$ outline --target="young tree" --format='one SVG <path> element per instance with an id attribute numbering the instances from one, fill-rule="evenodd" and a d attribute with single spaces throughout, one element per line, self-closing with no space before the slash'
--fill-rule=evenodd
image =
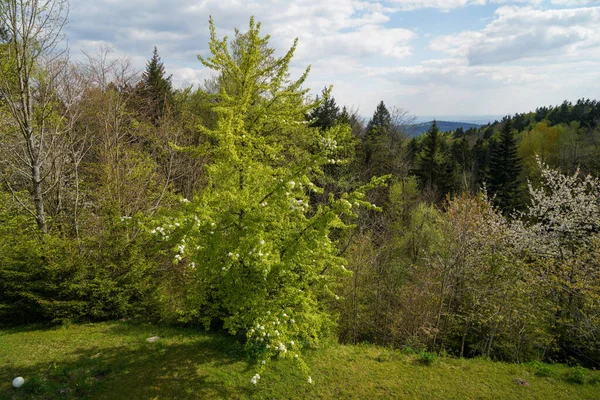
<path id="1" fill-rule="evenodd" d="M 53 90 L 53 82 L 56 78 L 56 71 L 44 70 L 44 66 L 56 61 L 61 52 L 55 52 L 63 37 L 62 30 L 67 20 L 68 4 L 66 0 L 6 0 L 0 2 L 0 20 L 4 25 L 4 36 L 7 40 L 0 50 L 0 96 L 7 107 L 17 130 L 22 140 L 16 150 L 20 164 L 12 167 L 28 180 L 33 209 L 28 206 L 29 201 L 21 199 L 15 191 L 12 192 L 24 208 L 34 215 L 40 232 L 44 233 L 48 231 L 44 201 L 47 188 L 44 187 L 48 171 L 45 170 L 53 155 L 54 147 L 63 127 L 63 116 L 58 114 L 57 99 Z M 12 187 L 9 179 L 4 175 L 5 183 Z"/>
<path id="2" fill-rule="evenodd" d="M 237 33 L 231 48 L 227 38 L 218 39 L 214 22 L 210 20 L 210 57 L 199 57 L 202 63 L 220 74 L 220 88 L 213 104 L 218 117 L 215 130 L 204 129 L 214 145 L 207 148 L 211 161 L 207 168 L 208 185 L 195 199 L 185 201 L 184 213 L 167 216 L 152 232 L 176 247 L 175 263 L 180 266 L 188 279 L 187 292 L 178 311 L 184 320 L 202 321 L 207 327 L 220 322 L 230 333 L 245 335 L 250 353 L 266 362 L 275 356 L 295 359 L 306 368 L 298 356 L 302 347 L 319 342 L 333 322 L 324 304 L 336 298 L 332 290 L 338 276 L 345 274 L 344 260 L 338 256 L 335 242 L 330 236 L 331 230 L 345 228 L 341 215 L 353 215 L 353 208 L 360 205 L 373 206 L 362 200 L 365 188 L 330 200 L 329 204 L 314 208 L 309 201 L 309 191 L 320 191 L 312 181 L 313 174 L 321 172 L 323 166 L 339 159 L 336 138 L 343 126 L 325 132 L 307 127 L 304 115 L 317 104 L 306 103 L 307 90 L 301 87 L 309 70 L 294 82 L 288 78 L 289 67 L 296 44 L 282 57 L 276 58 L 268 45 L 269 37 L 260 37 L 260 26 L 251 18 L 248 33 Z M 251 382 L 256 383 L 260 377 L 254 376 Z"/>

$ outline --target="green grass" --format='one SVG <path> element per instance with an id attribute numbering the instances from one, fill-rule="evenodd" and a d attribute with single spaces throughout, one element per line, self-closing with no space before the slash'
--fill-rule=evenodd
<path id="1" fill-rule="evenodd" d="M 337 399 L 553 399 L 600 399 L 600 372 L 536 363 L 518 365 L 493 362 L 481 359 L 467 360 L 439 357 L 427 365 L 430 357 L 367 345 L 351 346 L 332 345 L 305 355 L 314 382 L 311 386 L 291 361 L 274 361 L 256 387 L 249 382 L 256 368 L 247 361 L 240 345 L 231 338 L 196 330 L 148 325 L 136 325 L 117 322 L 81 325 L 49 329 L 30 327 L 0 330 L 0 399 L 219 399 L 241 399 L 245 398 L 268 399 L 316 398 Z M 15 376 L 24 376 L 26 384 L 17 390 L 10 386 Z M 521 386 L 513 382 L 517 377 L 528 381 L 531 386 Z M 158 335 L 162 339 L 155 343 L 147 343 L 145 338 Z"/>

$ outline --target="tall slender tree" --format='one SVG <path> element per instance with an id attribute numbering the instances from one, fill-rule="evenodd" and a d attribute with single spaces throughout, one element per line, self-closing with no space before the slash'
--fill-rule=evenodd
<path id="1" fill-rule="evenodd" d="M 382 100 L 378 105 L 370 121 L 368 122 L 363 143 L 365 165 L 367 170 L 371 170 L 373 166 L 376 153 L 379 151 L 386 135 L 389 135 L 392 127 L 392 116 Z"/>
<path id="2" fill-rule="evenodd" d="M 504 121 L 504 123 L 498 139 L 492 143 L 488 172 L 487 181 L 489 193 L 494 197 L 493 201 L 502 211 L 507 212 L 512 210 L 519 205 L 520 201 L 519 194 L 519 184 L 518 179 L 521 169 L 521 164 L 517 154 L 517 146 L 510 120 Z"/>
<path id="3" fill-rule="evenodd" d="M 147 116 L 151 119 L 156 125 L 165 114 L 169 105 L 172 103 L 173 89 L 172 91 L 171 75 L 167 76 L 164 65 L 158 53 L 157 47 L 154 47 L 152 58 L 147 62 L 145 70 L 142 75 L 142 81 L 141 94 L 145 101 L 143 108 Z"/>
<path id="4" fill-rule="evenodd" d="M 447 151 L 447 145 L 445 137 L 440 134 L 436 121 L 434 120 L 431 127 L 427 132 L 424 137 L 421 144 L 421 149 L 416 158 L 415 163 L 415 173 L 419 179 L 420 187 L 437 193 L 439 197 L 452 189 L 452 183 L 450 171 L 451 167 L 448 162 Z"/>
<path id="5" fill-rule="evenodd" d="M 0 57 L 0 96 L 7 108 L 20 137 L 13 152 L 16 156 L 15 162 L 10 168 L 29 182 L 28 189 L 32 202 L 22 198 L 13 187 L 10 177 L 3 174 L 4 181 L 13 191 L 13 195 L 25 209 L 35 217 L 40 232 L 44 233 L 48 231 L 45 206 L 45 195 L 48 190 L 48 166 L 52 164 L 58 138 L 62 132 L 64 114 L 60 116 L 57 104 L 57 97 L 53 90 L 61 68 L 44 68 L 55 63 L 65 50 L 57 50 L 63 38 L 62 30 L 67 21 L 68 5 L 67 0 L 43 0 L 39 1 L 17 0 L 2 0 L 0 4 L 0 23 L 2 23 L 4 45 Z"/>

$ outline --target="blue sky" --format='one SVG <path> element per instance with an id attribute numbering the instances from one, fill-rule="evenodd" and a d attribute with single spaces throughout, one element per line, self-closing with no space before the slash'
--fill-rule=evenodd
<path id="1" fill-rule="evenodd" d="M 271 35 L 271 44 L 280 54 L 287 50 L 296 36 L 299 43 L 291 72 L 297 77 L 308 64 L 312 66 L 307 86 L 317 93 L 325 86 L 333 84 L 337 103 L 357 108 L 364 115 L 370 115 L 381 99 L 391 107 L 402 108 L 415 115 L 501 115 L 532 110 L 541 105 L 559 104 L 566 99 L 573 101 L 581 97 L 600 98 L 600 0 L 234 0 L 95 0 L 71 0 L 70 24 L 67 32 L 72 55 L 79 57 L 80 49 L 93 54 L 102 45 L 112 47 L 114 57 L 129 56 L 135 69 L 142 70 L 155 45 L 176 85 L 201 84 L 212 72 L 203 68 L 195 55 L 208 55 L 208 16 L 213 15 L 219 35 L 232 35 L 234 26 L 244 30 L 252 14 L 262 23 L 262 31 Z"/>

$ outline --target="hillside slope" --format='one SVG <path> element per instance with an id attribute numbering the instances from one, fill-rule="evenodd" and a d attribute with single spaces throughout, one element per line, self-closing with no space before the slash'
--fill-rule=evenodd
<path id="1" fill-rule="evenodd" d="M 445 132 L 454 131 L 457 129 L 462 127 L 465 131 L 471 128 L 478 128 L 482 126 L 480 125 L 462 122 L 440 121 L 436 121 L 440 132 Z M 409 137 L 419 136 L 427 131 L 431 128 L 433 121 L 429 121 L 422 123 L 411 125 L 407 128 L 406 132 Z"/>

